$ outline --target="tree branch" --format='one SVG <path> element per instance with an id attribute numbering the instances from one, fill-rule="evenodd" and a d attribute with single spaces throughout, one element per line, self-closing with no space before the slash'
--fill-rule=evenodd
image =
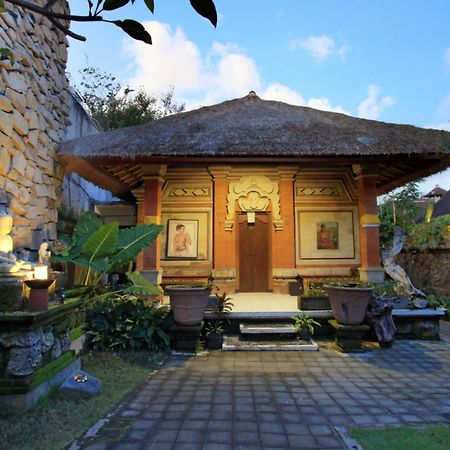
<path id="1" fill-rule="evenodd" d="M 103 21 L 103 18 L 100 16 L 82 16 L 66 14 L 58 13 L 51 11 L 24 0 L 4 0 L 12 4 L 45 16 L 49 18 L 51 17 L 54 18 L 72 21 L 81 22 L 94 22 Z"/>
<path id="2" fill-rule="evenodd" d="M 86 37 L 83 36 L 75 33 L 69 30 L 69 29 L 58 22 L 56 18 L 48 17 L 48 19 L 53 25 L 64 33 L 68 36 L 72 37 L 74 39 L 81 41 L 86 41 Z"/>

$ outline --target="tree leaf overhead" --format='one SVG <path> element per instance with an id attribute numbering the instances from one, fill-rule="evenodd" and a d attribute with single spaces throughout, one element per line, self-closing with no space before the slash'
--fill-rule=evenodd
<path id="1" fill-rule="evenodd" d="M 130 19 L 126 19 L 124 20 L 118 20 L 112 21 L 115 25 L 119 27 L 131 37 L 136 40 L 139 40 L 151 45 L 152 41 L 150 34 L 147 32 L 142 24 L 134 20 Z"/>
<path id="2" fill-rule="evenodd" d="M 213 0 L 190 0 L 190 3 L 197 13 L 206 18 L 216 27 L 217 25 L 217 12 Z"/>

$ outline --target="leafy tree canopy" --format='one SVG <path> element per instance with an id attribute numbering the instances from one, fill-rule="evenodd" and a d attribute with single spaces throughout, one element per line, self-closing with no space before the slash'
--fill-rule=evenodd
<path id="1" fill-rule="evenodd" d="M 87 67 L 81 72 L 82 76 L 81 84 L 76 89 L 89 113 L 97 122 L 103 131 L 134 125 L 139 125 L 172 114 L 182 112 L 185 108 L 184 104 L 179 105 L 173 101 L 173 88 L 159 97 L 155 97 L 148 94 L 141 88 L 136 92 L 128 87 L 123 87 L 116 80 L 114 76 L 94 67 Z"/>
<path id="2" fill-rule="evenodd" d="M 5 3 L 9 3 L 23 8 L 46 17 L 51 21 L 53 25 L 72 38 L 84 41 L 87 39 L 70 31 L 63 21 L 88 22 L 108 22 L 120 28 L 131 37 L 134 39 L 142 41 L 148 44 L 152 44 L 151 36 L 145 29 L 141 23 L 131 19 L 117 20 L 109 20 L 103 17 L 108 12 L 121 9 L 129 4 L 134 4 L 137 0 L 86 0 L 86 15 L 73 15 L 54 11 L 55 5 L 61 6 L 63 0 L 48 0 L 44 7 L 29 0 L 0 0 L 0 13 L 5 11 Z M 207 19 L 215 26 L 217 25 L 217 14 L 214 2 L 213 0 L 189 0 L 191 5 L 196 12 Z M 144 0 L 149 11 L 153 14 L 155 10 L 155 4 L 154 0 Z M 62 9 L 58 7 L 58 11 Z"/>

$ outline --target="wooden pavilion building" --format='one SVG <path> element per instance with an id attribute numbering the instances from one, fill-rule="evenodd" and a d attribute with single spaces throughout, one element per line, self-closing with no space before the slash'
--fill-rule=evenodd
<path id="1" fill-rule="evenodd" d="M 65 142 L 58 152 L 67 172 L 74 171 L 117 196 L 137 204 L 137 223 L 161 223 L 164 229 L 157 242 L 144 250 L 138 261 L 138 268 L 151 279 L 164 284 L 176 282 L 188 283 L 212 278 L 215 284 L 227 291 L 288 293 L 290 285 L 302 279 L 307 286 L 311 281 L 359 275 L 362 280 L 381 281 L 385 275 L 380 263 L 377 196 L 405 183 L 440 171 L 450 166 L 450 133 L 406 125 L 389 124 L 260 99 L 253 91 L 245 97 L 171 116 L 141 126 L 129 127 Z"/>

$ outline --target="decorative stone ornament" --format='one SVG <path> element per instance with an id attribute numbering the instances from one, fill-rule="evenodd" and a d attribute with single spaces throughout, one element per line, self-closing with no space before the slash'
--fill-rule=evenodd
<path id="1" fill-rule="evenodd" d="M 268 177 L 261 175 L 250 175 L 241 177 L 238 181 L 234 181 L 230 183 L 227 198 L 227 214 L 225 222 L 225 229 L 231 231 L 234 221 L 237 201 L 241 211 L 246 212 L 253 212 L 266 211 L 271 203 L 273 219 L 273 223 L 277 231 L 283 230 L 283 222 L 280 215 L 280 202 L 278 182 L 270 180 Z"/>

